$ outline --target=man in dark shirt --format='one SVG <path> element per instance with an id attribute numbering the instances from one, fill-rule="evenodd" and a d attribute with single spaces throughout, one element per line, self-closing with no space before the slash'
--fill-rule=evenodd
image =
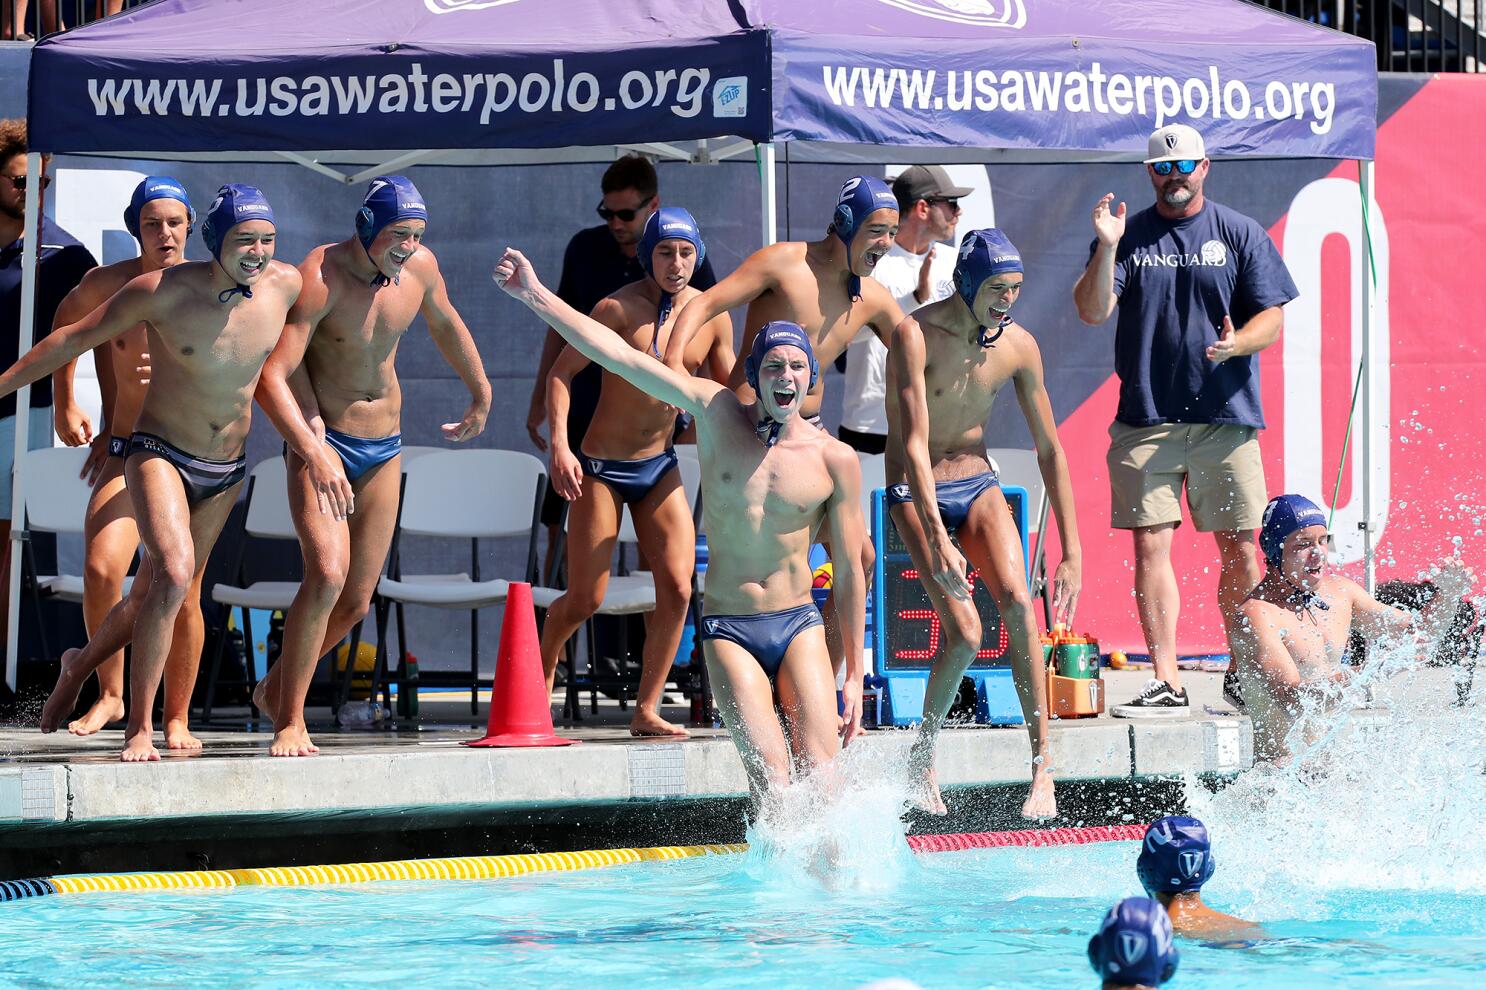
<path id="1" fill-rule="evenodd" d="M 1108 457 L 1112 494 L 1112 527 L 1134 531 L 1136 605 L 1156 676 L 1135 701 L 1112 709 L 1113 716 L 1184 716 L 1189 710 L 1176 667 L 1176 626 L 1181 601 L 1169 551 L 1181 517 L 1180 495 L 1184 485 L 1196 529 L 1214 533 L 1221 559 L 1218 600 L 1230 645 L 1243 600 L 1261 579 L 1253 536 L 1267 500 L 1257 435 L 1263 425 L 1257 353 L 1277 340 L 1282 326 L 1282 306 L 1299 293 L 1268 233 L 1252 219 L 1204 198 L 1203 185 L 1210 168 L 1200 133 L 1185 124 L 1162 127 L 1150 135 L 1146 168 L 1156 194 L 1155 205 L 1126 220 L 1125 203 L 1112 210 L 1113 194 L 1105 195 L 1093 210 L 1095 237 L 1088 266 L 1073 290 L 1079 316 L 1090 325 L 1102 323 L 1118 308 L 1114 366 L 1122 384 Z"/>
<path id="2" fill-rule="evenodd" d="M 19 357 L 24 209 L 28 176 L 26 121 L 13 119 L 0 121 L 0 338 L 0 366 L 9 367 Z M 34 340 L 39 341 L 51 331 L 55 313 L 62 300 L 97 263 L 89 251 L 72 236 L 43 216 L 41 222 L 33 328 Z M 9 588 L 10 541 L 16 414 L 15 396 L 0 398 L 0 588 Z M 50 378 L 44 378 L 31 386 L 27 435 L 28 450 L 52 444 L 52 395 Z M 0 643 L 4 640 L 7 618 L 6 610 L 0 606 Z M 43 188 L 49 180 L 42 176 Z"/>
<path id="3" fill-rule="evenodd" d="M 598 302 L 627 284 L 648 277 L 637 257 L 637 247 L 648 217 L 660 206 L 657 175 L 652 164 L 642 156 L 624 155 L 609 166 L 601 180 L 602 199 L 596 211 L 606 223 L 581 230 L 568 242 L 556 295 L 581 313 L 590 314 Z M 598 401 L 602 368 L 592 363 L 572 379 L 567 431 L 572 448 L 579 450 Z M 546 418 L 546 384 L 552 367 L 565 344 L 555 331 L 548 327 L 531 397 L 527 421 L 528 435 L 539 450 L 546 451 L 547 443 L 538 430 Z M 567 502 L 549 488 L 541 517 L 548 530 L 548 556 L 562 524 Z M 689 284 L 704 291 L 716 283 L 710 259 L 704 258 Z"/>

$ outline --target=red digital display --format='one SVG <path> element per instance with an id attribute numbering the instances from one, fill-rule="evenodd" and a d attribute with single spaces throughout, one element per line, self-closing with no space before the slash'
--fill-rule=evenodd
<path id="1" fill-rule="evenodd" d="M 941 621 L 904 545 L 883 511 L 887 534 L 878 546 L 881 587 L 876 589 L 879 619 L 875 636 L 877 662 L 879 670 L 928 670 L 942 653 L 945 639 Z M 980 618 L 983 640 L 972 664 L 977 669 L 1007 669 L 1008 636 L 992 597 L 976 572 L 971 570 L 972 601 Z M 1009 506 L 1020 528 L 1023 524 L 1020 489 L 1012 488 L 1006 491 Z"/>

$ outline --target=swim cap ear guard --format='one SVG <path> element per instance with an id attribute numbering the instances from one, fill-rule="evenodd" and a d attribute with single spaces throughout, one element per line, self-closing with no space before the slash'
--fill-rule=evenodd
<path id="1" fill-rule="evenodd" d="M 1153 896 L 1158 893 L 1183 893 L 1197 891 L 1213 876 L 1216 866 L 1207 830 L 1201 821 L 1188 816 L 1167 816 L 1153 823 L 1146 832 L 1136 866 L 1137 874 L 1144 889 Z"/>
<path id="2" fill-rule="evenodd" d="M 1264 510 L 1259 537 L 1260 548 L 1268 565 L 1272 567 L 1280 567 L 1284 542 L 1291 535 L 1301 529 L 1316 525 L 1327 526 L 1326 513 L 1313 502 L 1297 494 L 1283 494 L 1271 500 Z"/>
<path id="3" fill-rule="evenodd" d="M 994 275 L 1010 272 L 1022 273 L 1024 269 L 1020 254 L 1003 232 L 995 227 L 969 231 L 962 240 L 954 273 L 954 283 L 958 294 L 970 311 L 973 318 L 979 319 L 975 309 L 975 300 L 982 285 Z M 994 332 L 984 325 L 979 327 L 979 342 L 982 347 L 991 347 L 1012 321 L 1008 313 L 1003 313 Z"/>
<path id="4" fill-rule="evenodd" d="M 684 240 L 692 244 L 696 252 L 693 278 L 705 259 L 706 250 L 696 219 L 686 210 L 679 207 L 662 207 L 651 214 L 646 223 L 637 250 L 638 258 L 647 275 L 654 279 L 653 260 L 654 251 L 662 241 L 672 239 Z M 656 323 L 656 335 L 672 311 L 673 298 L 671 293 L 662 288 Z M 652 338 L 652 348 L 659 357 L 657 338 Z"/>
<path id="5" fill-rule="evenodd" d="M 897 199 L 885 181 L 871 176 L 854 176 L 841 187 L 830 230 L 847 246 L 849 265 L 851 245 L 860 228 L 871 214 L 881 209 L 899 210 Z M 848 292 L 853 301 L 861 299 L 861 277 L 852 272 L 848 280 Z"/>
<path id="6" fill-rule="evenodd" d="M 188 215 L 187 238 L 194 230 L 196 215 L 184 186 L 176 179 L 166 176 L 147 176 L 135 189 L 123 214 L 125 228 L 136 240 L 140 240 L 140 215 L 144 205 L 152 200 L 169 199 L 178 201 L 185 205 Z"/>
<path id="7" fill-rule="evenodd" d="M 1091 965 L 1102 982 L 1157 987 L 1173 978 L 1178 968 L 1179 953 L 1175 946 L 1171 922 L 1160 902 L 1148 898 L 1132 897 L 1121 901 L 1107 913 L 1099 929 L 1088 942 L 1087 954 Z"/>
<path id="8" fill-rule="evenodd" d="M 215 262 L 221 266 L 220 251 L 227 235 L 233 227 L 241 223 L 257 220 L 264 220 L 277 227 L 272 208 L 260 190 L 249 185 L 230 183 L 221 186 L 207 213 L 201 229 L 202 237 Z M 219 302 L 227 302 L 233 294 L 241 293 L 244 298 L 252 298 L 251 287 L 239 283 L 235 288 L 226 290 L 219 294 Z"/>
<path id="9" fill-rule="evenodd" d="M 419 219 L 426 223 L 429 217 L 423 198 L 414 184 L 406 176 L 378 176 L 371 183 L 355 218 L 355 228 L 358 239 L 371 260 L 369 248 L 382 229 L 398 220 Z M 379 268 L 370 283 L 374 288 L 396 281 L 382 273 Z"/>

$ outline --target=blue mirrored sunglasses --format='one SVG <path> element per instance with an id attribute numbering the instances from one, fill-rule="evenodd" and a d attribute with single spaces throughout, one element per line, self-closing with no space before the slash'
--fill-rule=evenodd
<path id="1" fill-rule="evenodd" d="M 1152 163 L 1151 168 L 1157 174 L 1163 176 L 1170 175 L 1174 166 L 1182 175 L 1191 174 L 1201 162 L 1197 160 L 1181 160 L 1177 161 L 1164 161 Z"/>

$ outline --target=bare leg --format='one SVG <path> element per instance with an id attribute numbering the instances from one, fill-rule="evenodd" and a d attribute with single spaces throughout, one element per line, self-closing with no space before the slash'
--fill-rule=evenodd
<path id="1" fill-rule="evenodd" d="M 622 506 L 616 494 L 604 484 L 589 477 L 579 499 L 571 503 L 568 514 L 568 533 L 566 557 L 568 576 L 568 589 L 547 611 L 541 635 L 541 650 L 549 697 L 552 692 L 557 665 L 567 641 L 598 608 L 607 589 L 610 565 L 617 536 Z"/>
<path id="2" fill-rule="evenodd" d="M 919 791 L 916 802 L 922 810 L 938 815 L 949 813 L 938 787 L 934 764 L 938 736 L 957 696 L 965 672 L 973 662 L 982 640 L 981 624 L 973 603 L 952 600 L 933 578 L 927 541 L 916 513 L 909 504 L 892 507 L 892 516 L 920 575 L 921 581 L 938 615 L 945 640 L 942 653 L 932 666 L 925 692 L 922 720 L 910 752 L 909 763 L 910 773 L 916 778 Z"/>
<path id="3" fill-rule="evenodd" d="M 1220 556 L 1220 574 L 1218 590 L 1218 603 L 1230 649 L 1229 671 L 1237 671 L 1234 630 L 1241 616 L 1240 606 L 1262 579 L 1253 531 L 1220 531 L 1214 533 Z"/>
<path id="4" fill-rule="evenodd" d="M 199 669 L 205 638 L 204 621 L 201 608 L 202 583 L 204 578 L 204 561 L 202 561 L 174 623 L 171 645 L 167 655 L 164 675 L 165 695 L 163 712 L 166 747 L 173 750 L 198 750 L 202 748 L 200 740 L 190 733 L 188 726 L 190 704 Z"/>
<path id="5" fill-rule="evenodd" d="M 1027 583 L 1020 538 L 1000 488 L 992 488 L 978 498 L 959 534 L 962 547 L 995 601 L 1006 631 L 1013 676 L 1028 733 L 1032 759 L 1031 789 L 1022 809 L 1022 817 L 1036 821 L 1057 816 L 1050 743 L 1046 672 L 1036 619 Z"/>
<path id="6" fill-rule="evenodd" d="M 790 779 L 790 755 L 784 732 L 774 708 L 772 686 L 756 660 L 739 645 L 725 640 L 706 640 L 703 644 L 711 684 L 718 707 L 744 765 L 756 803 L 769 793 L 788 784 Z"/>
<path id="7" fill-rule="evenodd" d="M 85 550 L 83 612 L 86 627 L 90 635 L 98 631 L 111 608 L 121 600 L 123 583 L 138 546 L 138 534 L 128 493 L 124 483 L 122 458 L 110 457 L 96 483 L 88 506 L 84 532 Z M 83 716 L 69 723 L 68 732 L 81 736 L 91 735 L 110 723 L 124 718 L 124 656 L 121 650 L 106 657 L 98 667 L 99 698 Z"/>
<path id="8" fill-rule="evenodd" d="M 687 729 L 662 719 L 659 710 L 665 684 L 679 647 L 690 596 L 690 583 L 695 561 L 695 530 L 679 473 L 673 472 L 669 481 L 663 481 L 633 508 L 636 534 L 650 564 L 656 591 L 656 609 L 649 614 L 640 688 L 630 729 L 635 736 L 667 735 L 687 736 Z"/>
<path id="9" fill-rule="evenodd" d="M 1180 607 L 1180 594 L 1170 555 L 1176 523 L 1137 528 L 1133 532 L 1135 558 L 1135 587 L 1137 607 L 1146 644 L 1155 668 L 1155 675 L 1177 691 L 1181 690 L 1176 656 L 1176 633 Z"/>
<path id="10" fill-rule="evenodd" d="M 798 634 L 788 648 L 777 678 L 780 706 L 785 714 L 795 770 L 802 775 L 827 765 L 840 751 L 839 721 L 837 711 L 834 674 L 830 669 L 823 630 L 811 627 Z"/>
<path id="11" fill-rule="evenodd" d="M 326 636 L 329 613 L 341 594 L 349 567 L 350 539 L 348 522 L 321 510 L 304 462 L 291 451 L 286 457 L 288 499 L 303 558 L 303 578 L 285 618 L 282 650 L 276 663 L 255 688 L 253 702 L 272 722 L 276 732 L 269 751 L 274 756 L 310 755 L 314 749 L 304 725 L 303 703 Z"/>
<path id="12" fill-rule="evenodd" d="M 239 485 L 188 508 L 181 480 L 175 468 L 161 456 L 136 455 L 126 461 L 127 482 L 134 499 L 140 534 L 153 566 L 150 582 L 140 601 L 134 632 L 130 682 L 132 703 L 125 732 L 125 747 L 122 757 L 126 763 L 159 759 L 152 741 L 152 708 L 171 645 L 178 610 L 205 566 L 211 550 L 235 500 Z"/>
<path id="13" fill-rule="evenodd" d="M 142 557 L 130 595 L 113 606 L 83 648 L 64 650 L 58 680 L 44 706 L 39 726 L 43 733 L 55 732 L 62 720 L 72 713 L 76 705 L 78 695 L 87 678 L 102 662 L 128 645 L 133 637 L 135 622 L 153 578 L 154 568 L 147 551 Z"/>

